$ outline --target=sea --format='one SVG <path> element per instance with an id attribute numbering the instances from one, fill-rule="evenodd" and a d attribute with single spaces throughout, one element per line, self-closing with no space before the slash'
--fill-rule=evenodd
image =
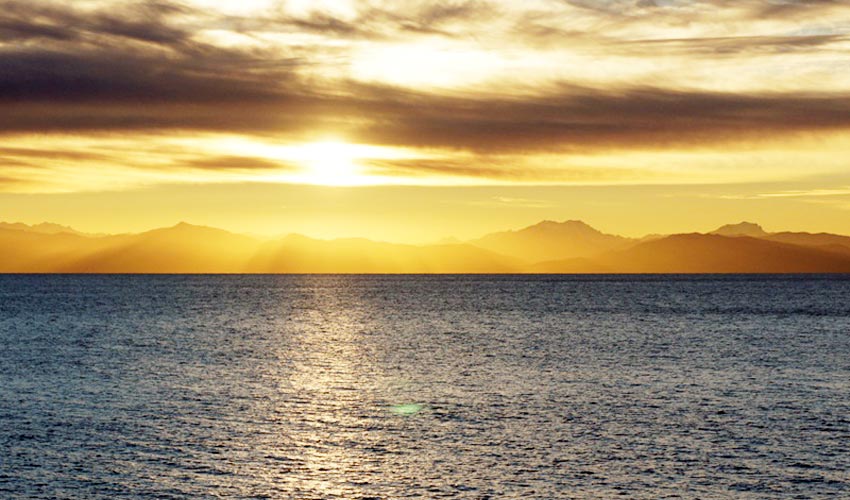
<path id="1" fill-rule="evenodd" d="M 204 275 L 0 275 L 0 499 L 172 499 L 195 498 L 294 499 L 381 499 L 850 498 L 850 277 L 822 275 L 750 276 Z"/>

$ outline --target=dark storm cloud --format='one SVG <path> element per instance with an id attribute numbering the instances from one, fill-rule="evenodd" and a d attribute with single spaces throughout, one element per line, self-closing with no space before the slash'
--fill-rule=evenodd
<path id="1" fill-rule="evenodd" d="M 273 96 L 250 103 L 188 100 L 157 105 L 105 104 L 99 106 L 50 104 L 45 106 L 11 105 L 0 121 L 0 129 L 8 132 L 50 130 L 68 132 L 92 130 L 131 130 L 162 131 L 169 129 L 247 133 L 283 137 L 320 131 L 342 131 L 349 139 L 381 144 L 507 152 L 568 149 L 577 150 L 618 147 L 655 147 L 665 145 L 694 145 L 743 140 L 773 139 L 783 135 L 850 128 L 850 95 L 844 93 L 802 95 L 791 93 L 759 94 L 689 92 L 655 88 L 631 88 L 614 91 L 566 86 L 559 92 L 521 99 L 471 95 L 464 97 L 412 92 L 386 87 L 360 86 L 351 86 L 345 95 L 306 94 Z"/>
<path id="2" fill-rule="evenodd" d="M 30 22 L 17 22 L 14 20 L 4 19 L 0 19 L 0 41 L 20 41 L 32 39 L 44 39 L 67 40 L 75 38 L 77 34 L 74 30 L 70 30 L 64 27 Z"/>
<path id="3" fill-rule="evenodd" d="M 16 0 L 0 1 L 0 40 L 7 41 L 24 41 L 37 38 L 63 40 L 70 40 L 78 37 L 80 31 L 74 26 L 82 20 L 71 10 L 38 3 L 23 2 Z"/>
<path id="4" fill-rule="evenodd" d="M 521 96 L 406 91 L 387 86 L 357 84 L 340 79 L 331 83 L 300 80 L 296 70 L 311 64 L 309 48 L 295 56 L 284 47 L 273 52 L 256 49 L 230 49 L 196 41 L 186 16 L 214 25 L 247 29 L 248 23 L 291 26 L 331 35 L 386 36 L 400 30 L 444 30 L 456 23 L 472 23 L 496 12 L 489 2 L 424 3 L 408 11 L 363 9 L 355 21 L 338 19 L 329 14 L 256 20 L 209 16 L 173 2 L 142 2 L 115 9 L 82 12 L 59 4 L 0 0 L 0 34 L 7 43 L 0 52 L 0 132 L 172 131 L 181 130 L 261 134 L 282 139 L 330 131 L 370 143 L 505 152 L 701 144 L 777 137 L 786 134 L 850 128 L 850 93 L 727 93 L 659 88 L 617 83 L 603 89 L 570 85 Z M 844 39 L 836 35 L 811 36 L 735 37 L 692 40 L 606 41 L 624 46 L 631 44 L 652 51 L 777 51 L 823 45 Z M 632 1 L 603 4 L 573 1 L 569 5 L 600 14 L 608 22 L 629 22 L 617 9 L 667 10 L 663 6 L 640 8 Z M 547 25 L 524 24 L 525 34 L 541 39 Z M 603 34 L 581 32 L 588 42 L 605 40 Z M 765 7 L 766 2 L 744 1 L 746 8 Z M 778 12 L 804 7 L 786 3 Z M 557 32 L 575 40 L 579 33 Z M 823 1 L 814 3 L 831 8 L 836 3 Z M 434 163 L 433 169 L 453 167 Z"/>
<path id="5" fill-rule="evenodd" d="M 0 4 L 0 30 L 8 44 L 0 53 L 0 103 L 146 103 L 169 102 L 181 103 L 254 101 L 280 97 L 279 89 L 292 82 L 291 69 L 299 64 L 298 58 L 277 54 L 274 58 L 265 53 L 229 49 L 192 41 L 189 30 L 174 25 L 173 17 L 193 12 L 182 6 L 165 2 L 144 2 L 105 11 L 82 12 L 71 7 L 8 0 Z M 42 43 L 28 43 L 34 38 L 43 38 Z M 129 115 L 128 122 L 137 122 Z"/>
<path id="6" fill-rule="evenodd" d="M 186 58 L 177 60 L 141 53 L 100 50 L 74 53 L 26 48 L 19 51 L 0 52 L 0 102 L 53 102 L 57 103 L 90 102 L 174 102 L 187 103 L 248 101 L 265 100 L 282 95 L 275 89 L 290 81 L 287 65 L 296 65 L 297 61 L 277 60 L 279 68 L 258 76 L 249 73 L 254 63 L 250 57 L 229 59 L 225 52 L 210 53 L 208 60 Z"/>
<path id="7" fill-rule="evenodd" d="M 561 92 L 527 99 L 468 97 L 464 98 L 372 90 L 375 95 L 383 95 L 383 100 L 359 104 L 365 113 L 374 118 L 373 124 L 364 130 L 362 139 L 402 145 L 438 146 L 497 151 L 520 151 L 680 145 L 774 138 L 778 135 L 850 128 L 850 94 L 737 94 L 677 91 L 658 88 L 633 88 L 614 91 L 565 86 Z"/>

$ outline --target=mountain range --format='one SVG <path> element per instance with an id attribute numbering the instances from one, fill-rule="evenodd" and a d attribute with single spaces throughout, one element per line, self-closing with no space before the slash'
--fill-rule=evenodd
<path id="1" fill-rule="evenodd" d="M 138 234 L 92 235 L 50 223 L 34 225 L 0 223 L 0 272 L 7 273 L 579 273 L 850 273 L 850 237 L 827 233 L 783 232 L 772 233 L 751 222 L 727 225 L 708 233 L 654 235 L 636 239 L 603 233 L 580 221 L 545 221 L 522 229 L 495 233 L 467 242 L 449 240 L 435 245 L 407 245 L 356 238 L 322 240 L 294 234 L 268 241 L 219 229 L 183 223 Z"/>

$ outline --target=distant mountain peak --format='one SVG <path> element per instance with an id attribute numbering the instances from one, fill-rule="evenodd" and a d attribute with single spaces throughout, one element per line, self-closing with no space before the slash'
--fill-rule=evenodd
<path id="1" fill-rule="evenodd" d="M 759 224 L 745 221 L 735 224 L 727 224 L 713 231 L 709 234 L 724 236 L 739 236 L 762 237 L 769 235 Z"/>
<path id="2" fill-rule="evenodd" d="M 556 226 L 577 226 L 592 227 L 583 221 L 579 220 L 573 220 L 573 219 L 561 221 L 557 221 L 546 219 L 534 225 L 541 226 L 549 225 Z"/>
<path id="3" fill-rule="evenodd" d="M 189 223 L 184 221 L 180 221 L 173 227 L 184 227 L 191 226 L 193 225 Z"/>
<path id="4" fill-rule="evenodd" d="M 492 233 L 469 243 L 494 252 L 529 261 L 543 261 L 570 258 L 587 257 L 602 252 L 620 248 L 631 240 L 616 235 L 606 234 L 579 220 L 568 220 L 561 222 L 545 220 L 536 224 L 517 230 Z"/>
<path id="5" fill-rule="evenodd" d="M 249 240 L 254 239 L 249 237 L 222 229 L 209 226 L 197 225 L 185 222 L 180 222 L 173 226 L 158 228 L 134 235 L 141 238 L 157 239 L 162 238 L 171 239 L 175 241 L 183 240 L 201 243 L 206 239 L 232 238 L 240 240 Z"/>
<path id="6" fill-rule="evenodd" d="M 160 228 L 166 230 L 209 230 L 225 232 L 230 232 L 223 229 L 218 228 L 210 226 L 200 225 L 190 223 L 182 221 L 170 227 Z"/>
<path id="7" fill-rule="evenodd" d="M 94 236 L 76 230 L 71 227 L 48 222 L 44 222 L 30 225 L 18 222 L 19 223 L 14 223 L 0 222 L 0 229 L 6 229 L 22 231 L 41 234 L 49 234 L 49 235 L 66 233 L 84 236 Z"/>
<path id="8" fill-rule="evenodd" d="M 520 230 L 518 231 L 533 230 L 569 230 L 590 231 L 595 233 L 599 233 L 601 232 L 581 220 L 568 220 L 560 222 L 551 220 L 543 220 L 543 221 Z"/>

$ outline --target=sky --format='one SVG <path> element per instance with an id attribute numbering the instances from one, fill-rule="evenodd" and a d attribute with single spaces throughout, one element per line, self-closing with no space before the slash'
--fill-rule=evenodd
<path id="1" fill-rule="evenodd" d="M 850 2 L 835 0 L 566 0 L 370 1 L 366 0 L 106 1 L 0 0 L 0 220 L 64 223 L 89 232 L 131 232 L 185 221 L 267 236 L 295 232 L 321 237 L 362 236 L 390 241 L 426 242 L 449 236 L 468 238 L 545 219 L 581 219 L 602 230 L 627 236 L 702 230 L 745 219 L 760 222 L 769 230 L 850 231 Z"/>

